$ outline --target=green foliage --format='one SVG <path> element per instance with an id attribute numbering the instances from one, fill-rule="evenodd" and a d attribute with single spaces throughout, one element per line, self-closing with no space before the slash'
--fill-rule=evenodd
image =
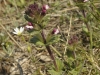
<path id="1" fill-rule="evenodd" d="M 89 32 L 87 28 L 85 27 L 87 26 L 83 26 L 82 28 L 84 33 L 85 32 L 87 34 L 89 34 Z"/>
<path id="2" fill-rule="evenodd" d="M 17 6 L 21 7 L 25 6 L 26 2 L 25 0 L 8 0 L 13 6 Z"/>
<path id="3" fill-rule="evenodd" d="M 50 16 L 46 16 L 48 15 L 44 16 L 40 22 L 41 23 L 42 23 L 44 29 L 48 24 L 48 23 L 50 20 Z"/>
<path id="4" fill-rule="evenodd" d="M 10 38 L 4 34 L 5 33 L 0 33 L 0 45 L 2 45 Z"/>
<path id="5" fill-rule="evenodd" d="M 40 29 L 41 31 L 42 27 L 43 29 L 45 24 L 43 25 L 38 22 L 40 21 L 35 20 L 37 19 L 32 18 L 27 15 L 24 15 L 24 17 L 28 22 L 32 22 L 30 23 L 36 24 L 36 29 L 37 27 L 39 31 Z"/>
<path id="6" fill-rule="evenodd" d="M 58 71 L 62 71 L 63 67 L 64 69 L 64 64 L 62 60 L 58 59 L 56 59 L 58 70 Z"/>
<path id="7" fill-rule="evenodd" d="M 34 20 L 30 17 L 28 15 L 24 15 L 24 18 L 28 21 L 32 23 L 36 23 L 35 20 Z"/>
<path id="8" fill-rule="evenodd" d="M 50 74 L 51 75 L 62 75 L 62 71 L 57 72 L 57 71 L 52 70 L 48 70 L 48 71 Z"/>
<path id="9" fill-rule="evenodd" d="M 45 45 L 42 39 L 41 35 L 37 34 L 38 35 L 33 36 L 33 38 L 31 38 L 30 42 L 36 44 L 34 45 L 43 46 Z"/>
<path id="10" fill-rule="evenodd" d="M 9 37 L 3 33 L 0 33 L 0 47 L 2 47 L 3 52 L 4 50 L 5 55 L 11 56 L 13 54 L 14 50 L 13 44 L 9 41 Z"/>
<path id="11" fill-rule="evenodd" d="M 52 36 L 47 38 L 47 45 L 53 44 L 59 41 L 60 39 L 60 35 L 52 35 Z"/>
<path id="12" fill-rule="evenodd" d="M 11 56 L 13 54 L 14 50 L 14 48 L 11 42 L 7 42 L 3 45 L 3 49 L 5 53 L 9 56 Z"/>
<path id="13" fill-rule="evenodd" d="M 63 64 L 62 60 L 58 59 L 56 60 L 58 69 L 56 72 L 55 69 L 51 68 L 53 69 L 49 70 L 47 71 L 52 75 L 62 75 L 63 74 L 64 62 Z"/>
<path id="14" fill-rule="evenodd" d="M 32 62 L 33 64 L 29 64 L 28 68 L 30 68 L 31 66 L 35 69 L 31 69 L 33 73 L 33 75 L 100 75 L 100 18 L 100 1 L 98 0 L 90 0 L 87 2 L 81 2 L 84 0 L 57 0 L 55 1 L 51 0 L 47 0 L 50 2 L 47 2 L 44 0 L 41 2 L 42 0 L 3 0 L 7 2 L 8 2 L 7 5 L 3 5 L 3 9 L 2 7 L 3 1 L 0 7 L 1 9 L 0 14 L 0 24 L 2 19 L 2 23 L 7 30 L 12 36 L 15 40 L 14 42 L 7 34 L 6 36 L 4 32 L 4 31 L 0 25 L 0 58 L 2 55 L 2 50 L 6 55 L 8 57 L 13 55 L 13 53 L 17 54 L 14 51 L 16 47 L 14 47 L 18 44 L 14 43 L 17 42 L 23 49 L 25 46 L 25 51 L 22 52 L 24 53 L 19 52 L 22 54 L 26 53 L 25 59 L 27 55 L 28 56 L 30 57 L 28 59 L 32 58 L 31 59 L 30 63 Z M 30 4 L 30 2 L 38 2 L 39 5 L 40 3 L 39 7 L 41 7 L 41 5 L 47 3 L 50 5 L 50 9 L 45 16 L 35 15 L 35 17 L 27 16 L 29 15 L 24 14 L 24 17 L 27 21 L 32 23 L 34 26 L 32 30 L 26 30 L 29 32 L 28 36 L 26 31 L 23 33 L 22 38 L 15 35 L 13 36 L 12 32 L 14 28 L 12 27 L 17 26 L 25 26 L 26 24 L 25 20 L 24 20 L 20 17 L 23 17 L 22 14 L 24 9 L 23 8 L 23 7 L 27 8 L 26 6 Z M 50 62 L 45 61 L 47 62 L 41 61 L 41 59 L 40 58 L 42 54 L 48 54 L 46 50 L 49 50 L 44 48 L 53 46 L 50 48 L 52 53 L 50 54 L 54 54 L 55 58 L 59 58 L 56 61 L 56 62 L 58 69 L 57 71 L 53 64 L 53 66 L 51 66 L 51 63 L 55 60 L 51 60 Z M 69 39 L 71 39 L 70 37 L 74 35 L 77 35 L 78 39 L 74 44 L 69 44 Z M 56 27 L 57 27 L 61 30 L 60 31 L 59 35 L 52 34 L 52 30 Z M 42 45 L 43 49 L 40 51 L 39 52 L 37 47 L 41 47 Z M 1 15 L 2 12 L 4 16 L 2 18 L 2 13 Z M 45 37 L 44 38 L 42 34 L 44 34 Z M 19 12 L 17 13 L 17 15 L 15 11 Z M 9 28 L 6 27 L 9 26 Z M 28 51 L 28 53 L 25 52 Z M 56 54 L 57 52 L 58 54 L 58 55 Z M 21 57 L 17 58 L 20 59 L 20 58 Z M 33 48 L 35 47 L 36 49 Z M 51 50 L 54 49 L 53 51 Z M 24 70 L 23 66 L 22 67 Z"/>

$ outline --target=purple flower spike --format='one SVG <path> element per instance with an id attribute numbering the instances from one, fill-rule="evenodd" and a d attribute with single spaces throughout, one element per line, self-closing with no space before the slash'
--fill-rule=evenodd
<path id="1" fill-rule="evenodd" d="M 54 29 L 52 32 L 52 34 L 58 34 L 59 33 L 59 29 Z"/>
<path id="2" fill-rule="evenodd" d="M 29 5 L 26 11 L 25 10 L 25 14 L 30 15 L 28 16 L 32 17 L 36 14 L 39 13 L 39 9 L 38 4 L 34 3 L 34 4 Z"/>

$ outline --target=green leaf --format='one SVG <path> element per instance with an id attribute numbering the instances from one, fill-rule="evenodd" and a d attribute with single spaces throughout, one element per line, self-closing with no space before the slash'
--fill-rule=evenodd
<path id="1" fill-rule="evenodd" d="M 87 28 L 85 27 L 87 26 L 83 26 L 82 28 L 85 33 L 89 33 Z"/>
<path id="2" fill-rule="evenodd" d="M 48 25 L 48 23 L 50 19 L 50 17 L 49 16 L 45 16 L 42 18 L 42 22 L 41 22 L 44 28 L 46 25 Z"/>
<path id="3" fill-rule="evenodd" d="M 60 39 L 60 35 L 53 35 L 48 39 L 47 37 L 47 45 L 50 45 L 59 41 Z"/>
<path id="4" fill-rule="evenodd" d="M 68 71 L 73 75 L 78 75 L 78 70 L 77 72 L 74 68 L 72 71 Z"/>
<path id="5" fill-rule="evenodd" d="M 30 30 L 26 30 L 31 34 L 29 35 L 35 35 L 40 33 L 40 30 L 34 29 Z"/>
<path id="6" fill-rule="evenodd" d="M 56 60 L 56 61 L 58 69 L 58 71 L 61 71 L 64 67 L 64 66 L 63 62 L 59 59 Z"/>
<path id="7" fill-rule="evenodd" d="M 33 19 L 27 15 L 24 15 L 24 18 L 28 21 L 32 23 L 34 23 Z"/>
<path id="8" fill-rule="evenodd" d="M 20 0 L 21 4 L 24 5 L 25 5 L 25 0 Z"/>
<path id="9" fill-rule="evenodd" d="M 44 44 L 41 36 L 40 35 L 36 35 L 32 38 L 31 38 L 30 42 L 35 44 L 36 45 L 40 46 L 44 46 Z"/>
<path id="10" fill-rule="evenodd" d="M 38 30 L 41 29 L 42 29 L 44 28 L 40 25 L 42 24 L 39 24 L 37 20 L 33 18 L 29 17 L 31 16 L 25 15 L 24 16 L 24 17 L 27 21 L 37 25 L 38 26 Z"/>
<path id="11" fill-rule="evenodd" d="M 48 70 L 48 72 L 52 75 L 62 75 L 62 71 L 60 71 Z"/>

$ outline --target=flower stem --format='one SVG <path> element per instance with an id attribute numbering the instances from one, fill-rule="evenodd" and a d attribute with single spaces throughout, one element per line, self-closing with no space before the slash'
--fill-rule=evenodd
<path id="1" fill-rule="evenodd" d="M 49 45 L 46 45 L 46 48 L 50 56 L 53 61 L 53 63 L 55 67 L 56 71 L 58 71 L 58 68 L 54 57 Z M 46 44 L 46 39 L 44 33 L 43 29 L 41 34 L 44 41 L 44 44 Z"/>
<path id="2" fill-rule="evenodd" d="M 46 46 L 46 48 L 50 56 L 53 61 L 56 71 L 58 71 L 58 68 L 54 57 L 52 52 L 50 48 L 50 46 Z"/>
<path id="3" fill-rule="evenodd" d="M 82 13 L 84 18 L 86 18 L 85 10 L 83 8 Z M 90 30 L 89 26 L 86 21 L 84 21 L 88 30 L 89 32 Z"/>

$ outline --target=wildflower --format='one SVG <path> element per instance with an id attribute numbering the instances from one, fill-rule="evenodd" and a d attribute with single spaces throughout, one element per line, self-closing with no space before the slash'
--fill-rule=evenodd
<path id="1" fill-rule="evenodd" d="M 47 5 L 43 5 L 42 9 L 45 10 L 49 9 L 49 6 Z"/>
<path id="2" fill-rule="evenodd" d="M 84 2 L 87 2 L 89 0 L 84 0 Z"/>
<path id="3" fill-rule="evenodd" d="M 49 6 L 47 5 L 43 5 L 42 8 L 41 16 L 42 14 L 43 16 L 47 14 L 46 13 L 49 8 Z"/>
<path id="4" fill-rule="evenodd" d="M 29 29 L 33 29 L 34 28 L 32 23 L 30 22 L 27 23 L 29 24 L 24 27 L 29 30 Z"/>
<path id="5" fill-rule="evenodd" d="M 18 27 L 15 28 L 13 33 L 17 35 L 21 35 L 24 30 L 24 27 L 16 28 Z"/>
<path id="6" fill-rule="evenodd" d="M 89 1 L 90 0 L 73 0 L 76 2 L 81 3 Z"/>
<path id="7" fill-rule="evenodd" d="M 75 43 L 80 39 L 75 35 L 73 35 L 68 41 L 69 46 L 70 45 Z"/>
<path id="8" fill-rule="evenodd" d="M 54 29 L 52 32 L 52 34 L 58 34 L 59 33 L 59 29 Z"/>
<path id="9" fill-rule="evenodd" d="M 42 16 L 46 15 L 46 10 L 42 10 L 41 15 L 44 15 Z"/>

